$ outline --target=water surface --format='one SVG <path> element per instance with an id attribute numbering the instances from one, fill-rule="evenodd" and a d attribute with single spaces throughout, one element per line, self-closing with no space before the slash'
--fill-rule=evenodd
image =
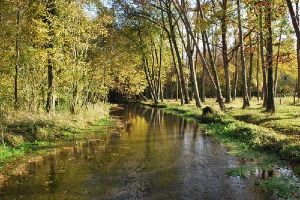
<path id="1" fill-rule="evenodd" d="M 123 125 L 109 134 L 100 138 L 86 141 L 77 141 L 63 148 L 56 149 L 54 153 L 16 166 L 15 172 L 0 189 L 0 199 L 55 199 L 59 200 L 66 199 L 114 199 L 118 200 L 137 199 L 236 199 L 264 199 L 265 197 L 249 178 L 245 179 L 229 177 L 225 173 L 230 168 L 239 166 L 241 162 L 236 158 L 228 155 L 225 148 L 217 142 L 203 134 L 195 122 L 186 120 L 153 108 L 147 108 L 136 105 L 127 105 L 114 111 L 112 115 L 119 118 Z"/>

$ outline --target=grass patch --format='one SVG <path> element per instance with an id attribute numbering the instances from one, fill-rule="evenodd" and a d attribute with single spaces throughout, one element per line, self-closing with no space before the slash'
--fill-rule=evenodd
<path id="1" fill-rule="evenodd" d="M 50 148 L 55 146 L 55 143 L 47 141 L 37 141 L 35 142 L 30 143 L 28 142 L 24 143 L 18 146 L 13 147 L 4 145 L 0 146 L 0 167 L 3 167 L 6 163 L 8 161 L 17 157 L 23 156 L 26 154 L 31 153 L 36 151 Z"/>
<path id="2" fill-rule="evenodd" d="M 226 175 L 236 177 L 246 178 L 247 175 L 254 170 L 252 167 L 243 165 L 235 168 L 232 168 L 228 170 L 227 169 Z"/>
<path id="3" fill-rule="evenodd" d="M 299 183 L 297 180 L 297 179 L 290 177 L 272 177 L 268 179 L 260 182 L 260 185 L 265 191 L 270 192 L 271 192 L 277 196 L 282 198 L 289 199 L 299 199 L 300 197 L 300 190 Z"/>
<path id="4" fill-rule="evenodd" d="M 108 115 L 110 106 L 108 105 L 101 104 L 82 110 L 75 115 L 73 115 L 67 112 L 61 112 L 54 114 L 41 113 L 37 114 L 38 113 L 14 112 L 16 111 L 6 112 L 0 122 L 0 167 L 9 161 L 32 152 L 38 151 L 56 146 L 63 141 L 78 139 L 104 133 L 106 129 L 104 129 L 105 126 L 109 126 L 112 122 Z"/>

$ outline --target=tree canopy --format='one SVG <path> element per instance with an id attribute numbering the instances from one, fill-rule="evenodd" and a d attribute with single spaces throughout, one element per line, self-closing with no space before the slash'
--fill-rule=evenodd
<path id="1" fill-rule="evenodd" d="M 166 98 L 181 99 L 181 104 L 186 104 L 195 99 L 197 107 L 201 107 L 207 96 L 217 98 L 221 109 L 238 96 L 244 97 L 244 107 L 251 106 L 248 100 L 254 96 L 264 100 L 264 105 L 270 113 L 275 111 L 274 98 L 280 95 L 300 95 L 300 61 L 299 2 L 288 0 L 266 1 L 248 0 L 178 1 L 162 0 L 154 1 L 112 0 L 108 1 L 86 0 L 79 1 L 47 0 L 32 1 L 28 0 L 0 0 L 0 78 L 0 105 L 2 110 L 11 107 L 18 109 L 27 109 L 34 112 L 44 110 L 51 112 L 66 104 L 74 114 L 81 107 L 114 98 L 121 100 L 138 100 L 152 98 L 156 104 Z"/>

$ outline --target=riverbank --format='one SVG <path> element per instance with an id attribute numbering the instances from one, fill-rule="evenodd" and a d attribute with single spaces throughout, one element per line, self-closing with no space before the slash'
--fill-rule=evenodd
<path id="1" fill-rule="evenodd" d="M 261 111 L 253 111 L 253 109 L 248 109 L 240 111 L 237 106 L 232 106 L 225 112 L 219 111 L 213 103 L 207 106 L 212 107 L 215 113 L 207 115 L 202 115 L 202 109 L 197 109 L 194 104 L 180 106 L 179 102 L 171 101 L 165 101 L 164 103 L 160 103 L 158 107 L 163 110 L 185 118 L 198 121 L 200 126 L 205 130 L 207 135 L 211 135 L 219 140 L 223 144 L 227 146 L 230 154 L 240 157 L 245 163 L 244 167 L 236 169 L 232 169 L 227 173 L 230 175 L 243 177 L 250 173 L 254 173 L 258 169 L 268 172 L 277 169 L 284 168 L 291 163 L 295 173 L 299 175 L 300 170 L 299 166 L 300 158 L 300 144 L 298 134 L 285 134 L 269 127 L 247 122 L 237 119 L 237 115 L 248 115 L 252 116 L 251 113 L 255 112 L 263 118 L 264 113 L 258 113 Z M 258 183 L 264 188 L 281 197 L 290 198 L 299 197 L 300 193 L 300 185 L 297 178 L 285 177 L 276 177 L 271 176 Z M 150 102 L 143 102 L 142 104 L 154 107 L 157 106 Z M 266 116 L 270 121 L 275 120 L 276 116 Z M 254 115 L 252 119 L 258 119 Z M 282 117 L 285 121 L 288 119 Z M 295 130 L 295 127 L 289 127 Z M 285 123 L 282 125 L 287 127 Z M 287 109 L 286 112 L 291 111 Z M 299 119 L 295 118 L 294 121 Z"/>
<path id="2" fill-rule="evenodd" d="M 12 111 L 3 113 L 0 122 L 0 168 L 4 167 L 9 162 L 31 153 L 55 147 L 62 142 L 94 136 L 98 134 L 102 134 L 101 128 L 111 123 L 109 116 L 109 112 L 110 106 L 105 104 L 97 104 L 99 105 L 92 106 L 78 112 L 77 114 L 73 115 L 66 111 L 59 112 L 51 114 L 43 113 L 32 113 L 17 111 Z"/>

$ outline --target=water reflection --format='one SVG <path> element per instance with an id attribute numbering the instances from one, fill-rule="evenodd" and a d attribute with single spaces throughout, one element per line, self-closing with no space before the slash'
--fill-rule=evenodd
<path id="1" fill-rule="evenodd" d="M 113 110 L 111 114 L 118 118 L 123 124 L 110 134 L 94 140 L 76 142 L 69 146 L 56 150 L 50 155 L 25 164 L 21 169 L 25 172 L 11 176 L 1 190 L 0 199 L 6 199 L 264 199 L 262 193 L 253 187 L 251 180 L 235 178 L 226 176 L 226 170 L 240 165 L 239 161 L 227 154 L 225 148 L 210 138 L 203 135 L 197 124 L 156 109 L 151 109 L 140 106 L 126 105 L 121 108 Z"/>

